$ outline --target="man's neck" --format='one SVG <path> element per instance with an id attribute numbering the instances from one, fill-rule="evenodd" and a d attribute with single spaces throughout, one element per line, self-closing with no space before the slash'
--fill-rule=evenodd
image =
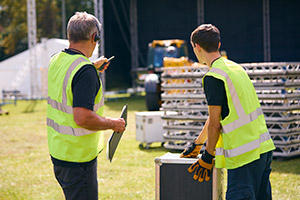
<path id="1" fill-rule="evenodd" d="M 222 56 L 220 54 L 219 52 L 213 52 L 211 53 L 207 53 L 206 58 L 206 63 L 209 67 L 210 69 L 213 62 L 214 61 Z"/>
<path id="2" fill-rule="evenodd" d="M 86 49 L 86 45 L 81 43 L 70 43 L 69 48 L 70 49 L 76 50 L 82 53 L 83 55 L 84 53 L 84 56 L 88 57 L 89 55 L 89 51 L 87 47 Z"/>

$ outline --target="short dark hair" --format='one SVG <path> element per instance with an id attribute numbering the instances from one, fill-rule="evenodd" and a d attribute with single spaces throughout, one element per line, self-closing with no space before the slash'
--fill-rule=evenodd
<path id="1" fill-rule="evenodd" d="M 197 44 L 207 52 L 209 53 L 218 51 L 219 49 L 219 42 L 221 41 L 219 29 L 215 26 L 211 24 L 203 24 L 199 26 L 192 32 L 191 37 L 191 41 L 194 45 Z"/>

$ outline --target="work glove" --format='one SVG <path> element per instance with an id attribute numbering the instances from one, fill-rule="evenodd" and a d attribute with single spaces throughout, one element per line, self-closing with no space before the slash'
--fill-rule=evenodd
<path id="1" fill-rule="evenodd" d="M 203 154 L 201 155 L 200 159 L 193 164 L 188 168 L 188 172 L 190 173 L 194 172 L 194 174 L 193 176 L 194 180 L 198 180 L 199 182 L 203 182 L 203 180 L 208 181 L 210 180 L 211 175 L 214 162 L 213 160 L 214 156 L 210 154 L 205 150 Z"/>
<path id="2" fill-rule="evenodd" d="M 201 149 L 203 144 L 195 144 L 194 140 L 189 146 L 185 149 L 184 150 L 180 155 L 181 158 L 194 158 L 198 156 L 199 153 L 200 155 L 200 151 Z"/>

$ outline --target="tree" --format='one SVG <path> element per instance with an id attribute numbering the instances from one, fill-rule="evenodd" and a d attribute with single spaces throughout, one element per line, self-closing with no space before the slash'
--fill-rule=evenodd
<path id="1" fill-rule="evenodd" d="M 43 37 L 49 38 L 56 37 L 60 37 L 60 31 L 61 18 L 60 11 L 57 4 L 57 0 L 41 0 L 37 1 L 37 21 L 38 39 L 39 39 Z"/>
<path id="2" fill-rule="evenodd" d="M 13 0 L 1 0 L 0 3 L 0 61 L 8 57 L 25 50 L 28 48 L 27 23 L 27 1 L 25 0 L 11 1 Z M 37 41 L 44 37 L 47 38 L 57 37 L 61 37 L 61 0 L 36 0 L 37 29 Z M 66 14 L 66 21 L 77 11 L 85 11 L 89 13 L 94 13 L 94 7 L 93 0 L 65 0 Z"/>
<path id="3" fill-rule="evenodd" d="M 27 1 L 25 0 L 14 1 L 8 0 L 3 0 L 0 4 L 0 25 L 3 29 L 0 33 L 0 45 L 2 49 L 1 53 L 0 58 L 5 58 L 20 52 L 28 48 L 27 23 Z M 60 37 L 60 31 L 59 27 L 60 21 L 59 9 L 58 9 L 56 0 L 40 0 L 36 2 L 37 28 L 37 38 L 38 42 L 42 37 L 50 38 L 51 37 Z"/>
<path id="4" fill-rule="evenodd" d="M 4 50 L 4 54 L 11 55 L 15 53 L 17 48 L 24 49 L 25 46 L 27 42 L 27 28 L 26 23 L 27 25 L 26 18 L 26 0 L 13 1 L 7 0 L 2 0 L 0 6 L 1 6 L 0 17 L 0 25 L 4 27 L 4 28 L 0 35 L 0 42 L 1 46 Z"/>
<path id="5" fill-rule="evenodd" d="M 93 0 L 65 0 L 66 6 L 66 17 L 67 21 L 75 12 L 80 11 L 80 12 L 85 11 L 92 14 L 94 13 L 94 5 Z"/>

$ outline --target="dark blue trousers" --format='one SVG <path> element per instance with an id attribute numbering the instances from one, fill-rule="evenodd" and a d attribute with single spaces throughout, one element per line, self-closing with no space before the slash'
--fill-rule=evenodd
<path id="1" fill-rule="evenodd" d="M 54 163 L 54 171 L 56 178 L 63 190 L 66 200 L 98 200 L 98 193 L 97 170 L 97 158 L 93 161 L 88 163 L 81 164 L 79 167 L 67 167 L 56 165 Z"/>
<path id="2" fill-rule="evenodd" d="M 273 151 L 262 154 L 259 159 L 254 161 L 241 167 L 234 169 L 227 169 L 228 175 L 228 180 L 226 198 L 228 200 L 270 200 L 272 199 L 271 185 L 269 179 L 271 171 L 271 167 L 272 157 Z"/>

